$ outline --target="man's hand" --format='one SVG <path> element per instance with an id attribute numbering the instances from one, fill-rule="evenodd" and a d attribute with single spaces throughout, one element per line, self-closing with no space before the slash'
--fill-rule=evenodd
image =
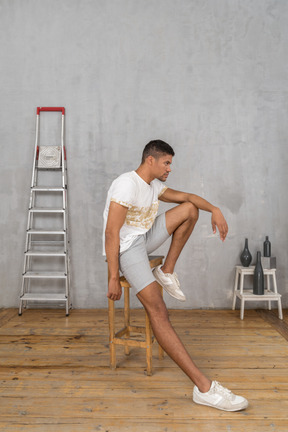
<path id="1" fill-rule="evenodd" d="M 217 227 L 219 232 L 220 238 L 223 242 L 224 241 L 227 235 L 228 231 L 228 226 L 226 221 L 220 209 L 215 207 L 212 211 L 212 215 L 211 220 L 213 232 L 215 235 L 216 231 L 216 227 Z"/>
<path id="2" fill-rule="evenodd" d="M 107 297 L 112 300 L 115 301 L 120 300 L 122 293 L 122 288 L 120 284 L 119 278 L 113 279 L 115 278 L 110 278 L 108 285 L 108 290 Z"/>

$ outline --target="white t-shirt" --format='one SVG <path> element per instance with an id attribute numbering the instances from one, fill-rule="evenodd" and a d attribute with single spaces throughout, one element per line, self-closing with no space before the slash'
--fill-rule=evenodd
<path id="1" fill-rule="evenodd" d="M 159 205 L 158 198 L 164 193 L 167 188 L 160 180 L 154 179 L 149 185 L 134 171 L 122 174 L 114 180 L 108 192 L 106 203 L 103 215 L 104 220 L 103 235 L 103 255 L 105 255 L 105 232 L 110 204 L 111 200 L 123 206 L 128 208 L 127 214 L 123 225 L 120 230 L 120 252 L 127 250 L 137 236 L 146 233 L 152 226 L 156 217 Z"/>

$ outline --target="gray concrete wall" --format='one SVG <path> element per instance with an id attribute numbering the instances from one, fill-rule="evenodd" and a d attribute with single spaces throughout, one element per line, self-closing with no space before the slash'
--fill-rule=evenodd
<path id="1" fill-rule="evenodd" d="M 169 186 L 198 194 L 222 208 L 230 227 L 229 235 L 224 244 L 212 234 L 209 214 L 202 213 L 196 229 L 177 266 L 183 290 L 189 298 L 184 305 L 167 298 L 168 307 L 207 308 L 230 308 L 235 267 L 247 236 L 254 259 L 266 235 L 270 236 L 273 254 L 277 256 L 279 290 L 283 295 L 284 305 L 288 306 L 287 188 L 288 48 L 288 1 L 281 0 L 0 0 L 0 93 L 1 195 L 0 306 L 18 306 L 35 132 L 36 106 L 66 106 L 66 140 L 68 159 L 73 307 L 106 307 L 106 267 L 101 253 L 102 213 L 108 186 L 118 174 L 137 168 L 143 146 L 151 139 L 160 138 L 170 143 L 176 150 Z M 160 251 L 167 251 L 168 243 Z"/>

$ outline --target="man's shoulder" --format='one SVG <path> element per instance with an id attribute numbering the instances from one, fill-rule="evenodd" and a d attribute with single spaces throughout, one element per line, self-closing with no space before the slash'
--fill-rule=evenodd
<path id="1" fill-rule="evenodd" d="M 137 188 L 137 184 L 133 171 L 131 172 L 127 172 L 122 174 L 115 179 L 112 183 L 110 187 L 109 192 L 113 194 L 117 191 L 122 191 L 128 193 L 134 193 L 136 188 Z"/>
<path id="2" fill-rule="evenodd" d="M 133 175 L 133 171 L 129 171 L 131 172 L 127 172 L 120 175 L 112 182 L 112 185 L 118 185 L 123 183 L 124 184 L 131 183 L 135 183 L 135 179 Z"/>

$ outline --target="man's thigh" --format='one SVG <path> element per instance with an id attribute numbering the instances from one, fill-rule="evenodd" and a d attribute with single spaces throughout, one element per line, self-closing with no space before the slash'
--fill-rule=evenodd
<path id="1" fill-rule="evenodd" d="M 139 236 L 135 242 L 131 245 L 129 249 L 120 254 L 119 259 L 120 269 L 131 286 L 135 289 L 137 293 L 150 284 L 156 281 L 151 269 L 148 256 L 150 254 L 164 243 L 170 236 L 166 227 L 166 223 L 165 212 L 156 218 L 152 227 L 146 234 Z"/>
<path id="2" fill-rule="evenodd" d="M 146 248 L 144 236 L 140 236 L 129 249 L 120 254 L 119 259 L 120 269 L 123 274 L 129 283 L 136 291 L 137 294 L 144 288 L 155 281 L 155 278 L 152 272 L 149 261 Z"/>
<path id="3" fill-rule="evenodd" d="M 165 213 L 166 217 L 166 224 L 167 230 L 170 234 L 170 235 L 184 222 L 189 218 L 192 220 L 197 221 L 198 217 L 198 210 L 193 203 L 189 202 L 185 202 L 178 205 L 169 210 Z"/>
<path id="4" fill-rule="evenodd" d="M 167 231 L 166 222 L 166 213 L 163 213 L 156 218 L 151 228 L 145 235 L 145 242 L 146 246 L 147 254 L 151 254 L 153 252 L 165 242 L 170 236 L 169 232 Z"/>

